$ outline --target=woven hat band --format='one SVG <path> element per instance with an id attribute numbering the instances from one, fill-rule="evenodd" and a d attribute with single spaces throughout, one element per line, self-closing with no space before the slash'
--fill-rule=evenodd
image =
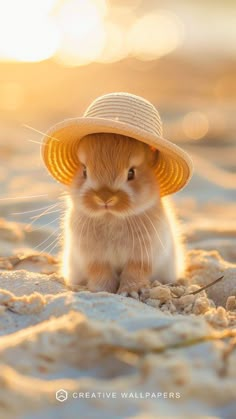
<path id="1" fill-rule="evenodd" d="M 84 117 L 88 117 L 108 119 L 132 125 L 159 137 L 162 137 L 162 123 L 158 112 L 154 106 L 146 100 L 136 96 L 122 93 L 122 94 L 117 93 L 117 94 L 106 95 L 95 100 L 84 113 Z"/>

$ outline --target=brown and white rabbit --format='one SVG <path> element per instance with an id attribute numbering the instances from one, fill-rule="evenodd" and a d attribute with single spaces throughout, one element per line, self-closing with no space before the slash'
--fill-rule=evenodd
<path id="1" fill-rule="evenodd" d="M 179 238 L 177 221 L 171 212 L 170 202 L 160 198 L 157 180 L 154 169 L 158 156 L 158 151 L 154 151 L 146 144 L 125 136 L 113 134 L 101 133 L 86 136 L 80 141 L 78 151 L 79 167 L 68 194 L 68 207 L 65 218 L 65 236 L 63 266 L 63 274 L 68 284 L 75 289 L 77 285 L 87 284 L 89 290 L 94 292 L 105 291 L 138 298 L 143 289 L 149 286 L 150 282 L 156 279 L 164 283 L 176 281 L 183 267 L 183 249 Z"/>

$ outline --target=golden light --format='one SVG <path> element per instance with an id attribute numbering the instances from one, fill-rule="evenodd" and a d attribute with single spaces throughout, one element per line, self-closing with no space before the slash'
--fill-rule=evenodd
<path id="1" fill-rule="evenodd" d="M 14 82 L 0 83 L 0 109 L 9 111 L 13 111 L 19 108 L 23 104 L 24 100 L 24 90 L 21 84 Z"/>
<path id="2" fill-rule="evenodd" d="M 30 0 L 0 0 L 0 59 L 11 61 L 39 61 L 44 60 L 52 56 L 59 46 L 59 33 L 55 24 L 52 18 L 49 14 L 56 0 L 40 0 L 39 2 Z"/>
<path id="3" fill-rule="evenodd" d="M 183 39 L 183 27 L 176 15 L 167 11 L 162 11 L 154 13 L 148 14 L 135 22 L 131 28 L 128 35 L 128 41 L 130 53 L 144 60 L 157 58 L 167 54 L 175 50 L 181 43 Z"/>
<path id="4" fill-rule="evenodd" d="M 64 3 L 57 14 L 57 22 L 62 36 L 61 45 L 58 51 L 57 56 L 58 61 L 65 63 L 63 64 L 74 66 L 88 63 L 97 59 L 103 50 L 105 45 L 105 33 L 104 22 L 103 20 L 106 13 L 106 4 L 104 1 L 94 0 L 71 0 Z"/>
<path id="5" fill-rule="evenodd" d="M 128 52 L 127 46 L 125 42 L 125 37 L 124 33 L 120 27 L 120 26 L 114 23 L 110 22 L 105 24 L 105 44 L 103 50 L 100 55 L 98 59 L 99 62 L 111 62 L 118 61 L 127 56 Z"/>
<path id="6" fill-rule="evenodd" d="M 133 13 L 138 3 L 131 3 L 130 8 L 126 3 L 120 8 L 104 0 L 0 0 L 0 60 L 9 61 L 18 61 L 35 62 L 45 60 L 52 57 L 63 65 L 72 66 L 84 65 L 95 61 L 104 62 L 112 62 L 120 60 L 129 55 L 133 55 L 145 60 L 154 59 L 173 51 L 181 44 L 183 37 L 183 27 L 176 15 L 165 10 L 151 13 L 139 18 Z"/>
<path id="7" fill-rule="evenodd" d="M 184 132 L 187 137 L 191 139 L 196 140 L 203 138 L 207 133 L 209 128 L 209 124 L 208 119 L 205 114 L 204 114 L 200 112 L 188 112 L 190 113 L 186 114 L 184 118 L 182 123 Z"/>

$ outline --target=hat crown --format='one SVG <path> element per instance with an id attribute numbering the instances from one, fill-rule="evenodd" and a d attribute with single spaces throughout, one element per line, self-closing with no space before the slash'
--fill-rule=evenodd
<path id="1" fill-rule="evenodd" d="M 121 92 L 119 93 L 112 93 L 101 96 L 94 100 L 84 113 L 84 117 L 88 117 L 109 119 L 131 125 L 158 136 L 158 137 L 162 137 L 162 122 L 159 114 L 156 108 L 148 101 L 138 96 Z"/>

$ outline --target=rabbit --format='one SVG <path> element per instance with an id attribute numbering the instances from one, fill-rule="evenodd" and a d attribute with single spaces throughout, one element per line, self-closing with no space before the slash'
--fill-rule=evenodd
<path id="1" fill-rule="evenodd" d="M 139 141 L 119 134 L 101 133 L 88 135 L 80 140 L 77 154 L 79 162 L 77 173 L 68 189 L 67 206 L 64 222 L 63 274 L 68 285 L 73 288 L 86 284 L 88 289 L 92 292 L 104 291 L 137 298 L 149 287 L 152 281 L 157 280 L 163 283 L 175 282 L 184 269 L 184 249 L 179 232 L 179 225 L 173 212 L 170 200 L 166 198 L 161 198 L 158 186 L 158 180 L 154 169 L 158 159 L 158 151 Z"/>

